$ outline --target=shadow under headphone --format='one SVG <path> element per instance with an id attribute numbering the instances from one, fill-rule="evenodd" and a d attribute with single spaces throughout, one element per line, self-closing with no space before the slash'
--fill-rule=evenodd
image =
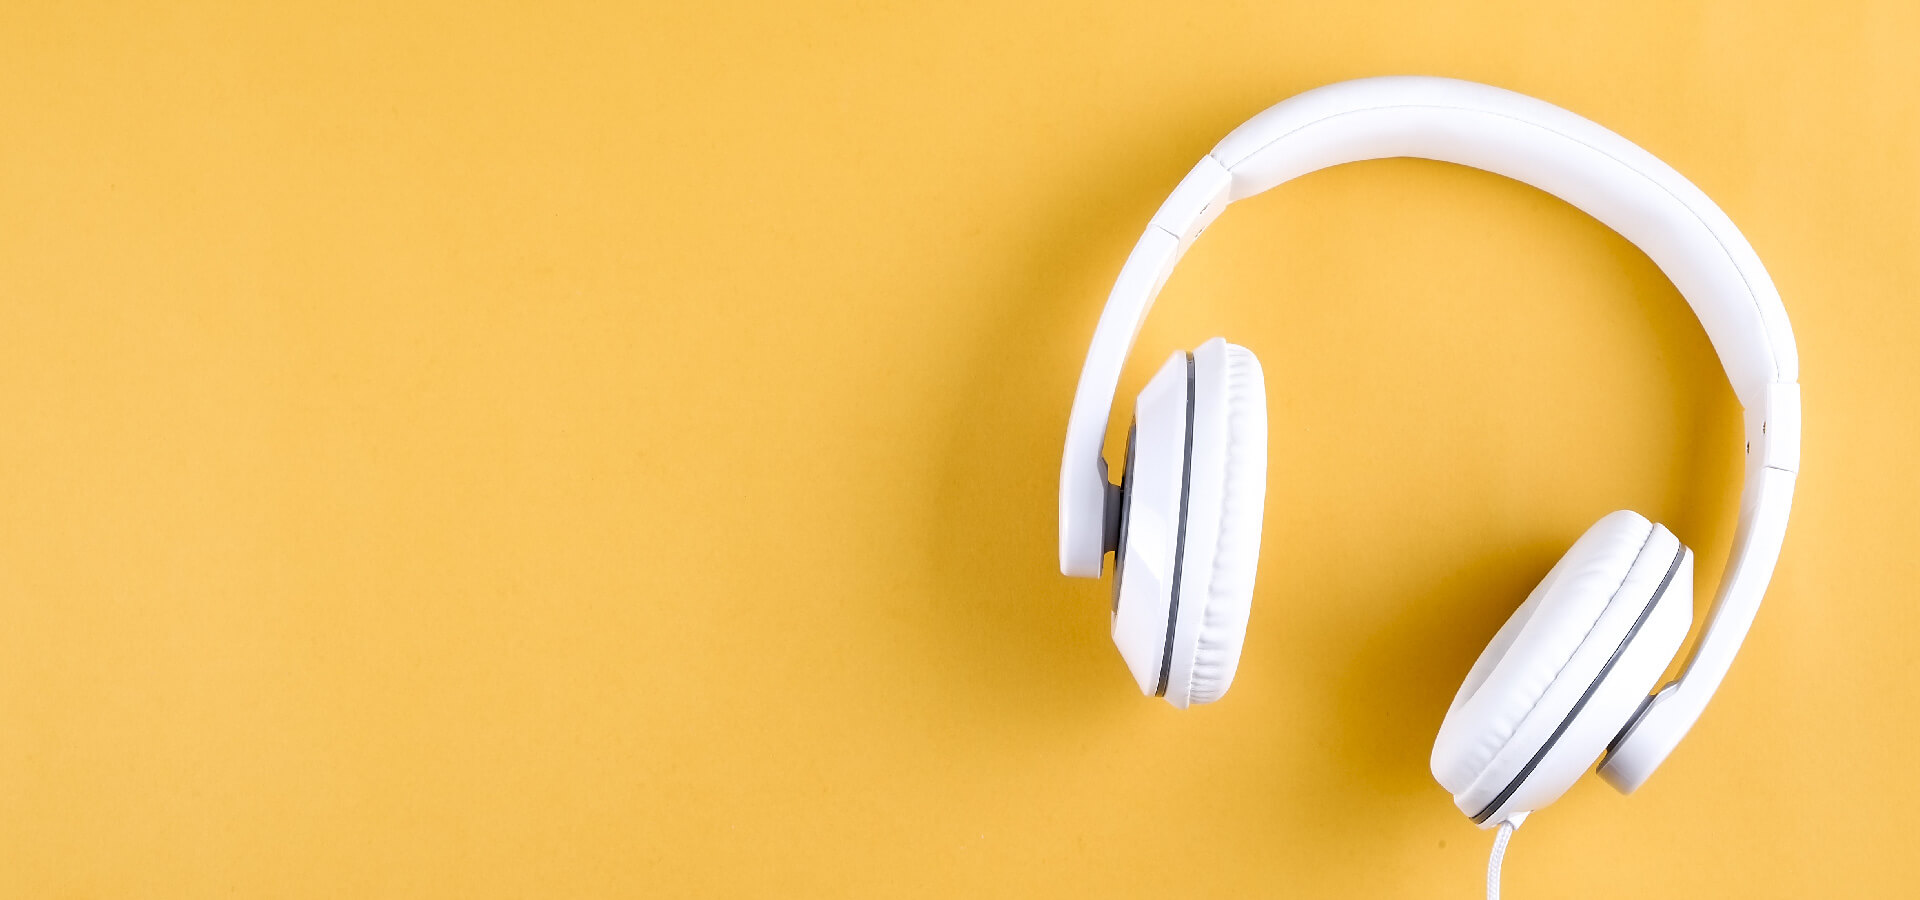
<path id="1" fill-rule="evenodd" d="M 1664 527 L 1630 511 L 1612 512 L 1578 539 L 1494 636 L 1466 677 L 1436 737 L 1430 766 L 1459 809 L 1484 828 L 1516 820 L 1560 797 L 1598 756 L 1600 776 L 1624 793 L 1640 787 L 1687 733 L 1724 677 L 1757 611 L 1781 549 L 1799 462 L 1800 401 L 1796 344 L 1778 293 L 1748 242 L 1713 201 L 1670 167 L 1621 136 L 1552 104 L 1489 86 L 1443 78 L 1383 77 L 1332 84 L 1288 99 L 1239 126 L 1195 166 L 1158 210 L 1118 276 L 1094 335 L 1072 406 L 1060 474 L 1060 565 L 1066 576 L 1100 577 L 1106 552 L 1115 552 L 1112 636 L 1141 690 L 1181 707 L 1218 700 L 1231 685 L 1241 651 L 1255 578 L 1265 493 L 1267 424 L 1262 370 L 1253 353 L 1216 337 L 1190 353 L 1174 352 L 1138 397 L 1121 485 L 1110 485 L 1102 447 L 1123 363 L 1154 299 L 1181 255 L 1227 205 L 1313 171 L 1360 160 L 1407 156 L 1456 163 L 1506 176 L 1554 194 L 1609 226 L 1643 250 L 1679 289 L 1701 322 L 1745 411 L 1746 468 L 1732 552 L 1703 632 L 1679 680 L 1654 689 L 1683 642 L 1692 620 L 1694 554 Z"/>

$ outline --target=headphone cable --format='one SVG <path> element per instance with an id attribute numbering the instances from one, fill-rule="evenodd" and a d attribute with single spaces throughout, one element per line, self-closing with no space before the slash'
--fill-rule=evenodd
<path id="1" fill-rule="evenodd" d="M 1501 868 L 1509 840 L 1517 827 L 1525 820 L 1527 813 L 1522 812 L 1504 821 L 1499 825 L 1487 866 L 1486 884 L 1488 900 L 1499 900 Z"/>

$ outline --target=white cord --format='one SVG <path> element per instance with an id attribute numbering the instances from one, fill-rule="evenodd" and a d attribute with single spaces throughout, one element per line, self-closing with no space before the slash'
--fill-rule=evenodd
<path id="1" fill-rule="evenodd" d="M 1499 825 L 1487 867 L 1486 883 L 1488 900 L 1499 900 L 1501 867 L 1509 840 L 1517 827 L 1525 820 L 1527 813 L 1522 812 L 1504 821 Z"/>

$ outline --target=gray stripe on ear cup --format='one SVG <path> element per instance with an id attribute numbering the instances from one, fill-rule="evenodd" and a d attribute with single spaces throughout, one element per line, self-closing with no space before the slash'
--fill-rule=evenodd
<path id="1" fill-rule="evenodd" d="M 1681 543 L 1669 568 L 1650 599 L 1618 646 L 1595 678 L 1559 725 L 1514 778 L 1497 796 L 1472 818 L 1476 824 L 1483 823 L 1507 801 L 1531 774 L 1568 728 L 1589 701 L 1648 619 L 1670 584 L 1686 555 L 1688 549 Z"/>
<path id="2" fill-rule="evenodd" d="M 1135 461 L 1138 422 L 1136 418 L 1128 427 L 1125 466 L 1118 490 L 1118 530 L 1114 552 L 1115 560 L 1110 609 L 1111 613 L 1116 614 L 1119 608 L 1130 529 L 1130 517 Z"/>
<path id="3" fill-rule="evenodd" d="M 1169 684 L 1171 660 L 1181 594 L 1185 545 L 1191 485 L 1196 390 L 1194 357 L 1189 351 L 1186 355 L 1186 397 L 1184 453 L 1176 544 L 1168 622 L 1164 640 L 1162 661 L 1155 696 L 1164 697 Z"/>

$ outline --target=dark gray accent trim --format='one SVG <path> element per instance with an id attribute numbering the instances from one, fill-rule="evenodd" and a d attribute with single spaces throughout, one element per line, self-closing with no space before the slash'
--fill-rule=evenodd
<path id="1" fill-rule="evenodd" d="M 1137 419 L 1130 421 L 1127 437 L 1125 468 L 1119 485 L 1110 496 L 1117 496 L 1117 532 L 1112 549 L 1114 553 L 1114 575 L 1111 593 L 1110 613 L 1117 613 L 1121 595 L 1129 533 L 1131 494 L 1135 461 Z"/>
<path id="2" fill-rule="evenodd" d="M 1164 697 L 1169 684 L 1171 660 L 1182 586 L 1184 556 L 1190 496 L 1196 390 L 1195 383 L 1195 362 L 1191 353 L 1186 353 L 1186 395 L 1184 451 L 1176 546 L 1168 621 L 1163 648 L 1163 654 L 1155 696 Z"/>
<path id="3" fill-rule="evenodd" d="M 1682 544 L 1656 590 L 1612 655 L 1567 715 L 1511 782 L 1488 804 L 1472 818 L 1477 825 L 1483 823 L 1511 797 L 1554 746 L 1592 697 L 1647 620 L 1666 591 L 1685 557 L 1688 549 Z"/>
<path id="4" fill-rule="evenodd" d="M 1116 552 L 1120 545 L 1120 531 L 1125 499 L 1124 489 L 1121 485 L 1108 483 L 1103 498 L 1103 520 L 1102 553 Z"/>

